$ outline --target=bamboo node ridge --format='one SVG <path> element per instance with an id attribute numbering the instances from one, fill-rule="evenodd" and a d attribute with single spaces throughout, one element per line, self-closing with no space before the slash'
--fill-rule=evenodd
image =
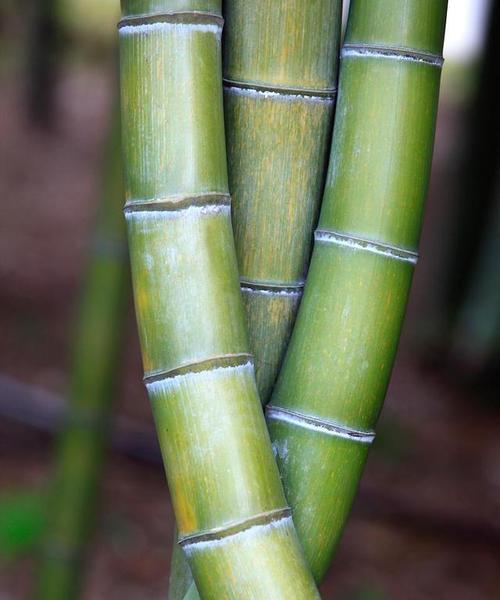
<path id="1" fill-rule="evenodd" d="M 174 383 L 184 378 L 201 373 L 223 369 L 234 369 L 253 365 L 253 358 L 252 354 L 243 353 L 239 354 L 230 354 L 209 358 L 209 359 L 185 365 L 166 371 L 158 371 L 144 376 L 143 381 L 148 388 L 155 384 L 166 382 Z"/>
<path id="2" fill-rule="evenodd" d="M 224 78 L 224 92 L 231 93 L 251 97 L 259 96 L 267 99 L 271 98 L 276 100 L 289 101 L 307 101 L 315 103 L 323 103 L 328 104 L 334 102 L 337 92 L 337 88 L 324 89 L 296 88 L 265 85 L 260 83 L 250 83 L 240 82 Z"/>
<path id="3" fill-rule="evenodd" d="M 125 214 L 136 212 L 153 211 L 179 211 L 191 208 L 204 208 L 217 210 L 218 208 L 223 209 L 231 206 L 231 198 L 229 194 L 216 192 L 208 192 L 208 193 L 185 195 L 174 195 L 163 198 L 139 199 L 130 199 L 126 202 L 124 210 Z"/>
<path id="4" fill-rule="evenodd" d="M 353 429 L 316 416 L 308 415 L 273 405 L 268 405 L 266 409 L 266 418 L 283 421 L 293 425 L 332 436 L 338 437 L 365 444 L 371 444 L 375 437 L 375 432 L 368 432 Z"/>
<path id="5" fill-rule="evenodd" d="M 208 548 L 226 543 L 238 536 L 248 535 L 251 531 L 256 533 L 256 530 L 271 529 L 284 525 L 288 525 L 292 523 L 291 515 L 291 511 L 289 507 L 284 507 L 271 511 L 262 513 L 251 517 L 242 521 L 209 531 L 205 531 L 179 539 L 178 542 L 181 545 L 188 556 L 195 551 L 199 551 Z"/>
<path id="6" fill-rule="evenodd" d="M 250 293 L 273 296 L 277 295 L 288 296 L 301 296 L 303 292 L 304 282 L 300 282 L 293 285 L 288 285 L 272 284 L 250 281 L 241 278 L 240 281 L 242 291 Z"/>
<path id="7" fill-rule="evenodd" d="M 167 13 L 163 12 L 144 15 L 130 15 L 120 20 L 118 24 L 119 32 L 123 34 L 132 33 L 138 33 L 138 28 L 145 28 L 145 32 L 155 28 L 155 26 L 167 25 L 190 25 L 198 27 L 206 27 L 206 32 L 219 33 L 222 29 L 225 20 L 220 16 L 212 13 L 196 11 L 179 11 Z"/>
<path id="8" fill-rule="evenodd" d="M 315 232 L 314 237 L 316 242 L 322 242 L 331 243 L 353 249 L 372 253 L 383 256 L 386 258 L 406 262 L 416 266 L 418 259 L 418 253 L 401 248 L 388 244 L 366 239 L 333 231 L 319 229 Z"/>
<path id="9" fill-rule="evenodd" d="M 356 57 L 386 58 L 425 64 L 441 69 L 445 59 L 440 55 L 423 52 L 407 48 L 390 47 L 362 44 L 345 44 L 341 51 L 341 58 Z"/>

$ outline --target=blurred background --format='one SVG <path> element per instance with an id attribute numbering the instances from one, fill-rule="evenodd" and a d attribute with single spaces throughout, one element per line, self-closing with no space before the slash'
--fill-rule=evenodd
<path id="1" fill-rule="evenodd" d="M 173 518 L 145 391 L 133 313 L 120 209 L 121 199 L 117 126 L 116 25 L 119 11 L 118 0 L 2 0 L 0 12 L 0 599 L 28 598 L 34 586 L 38 548 L 61 563 L 85 556 L 82 582 L 83 598 L 166 598 L 173 527 Z M 450 0 L 442 89 L 432 178 L 418 266 L 398 358 L 378 434 L 345 535 L 322 591 L 325 598 L 341 599 L 500 598 L 500 381 L 500 110 L 500 5 L 486 0 Z M 42 534 L 61 479 L 77 477 L 92 462 L 92 485 L 65 500 L 71 504 L 85 500 L 84 532 L 69 522 L 60 537 L 71 546 L 70 551 Z M 65 451 L 71 459 L 61 466 L 55 457 Z M 91 531 L 88 548 L 80 553 Z"/>

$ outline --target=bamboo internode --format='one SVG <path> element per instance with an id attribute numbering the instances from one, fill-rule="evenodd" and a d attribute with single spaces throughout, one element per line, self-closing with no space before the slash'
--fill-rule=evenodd
<path id="1" fill-rule="evenodd" d="M 352 0 L 341 64 L 339 95 L 328 175 L 306 288 L 285 361 L 267 412 L 268 425 L 297 531 L 316 580 L 320 580 L 326 571 L 348 515 L 355 494 L 391 374 L 415 263 L 432 156 L 447 1 L 443 0 Z"/>
<path id="2" fill-rule="evenodd" d="M 260 405 L 248 345 L 231 224 L 227 178 L 222 99 L 220 2 L 124 2 L 120 33 L 123 145 L 125 163 L 126 209 L 135 301 L 147 388 L 153 410 L 179 532 L 179 539 L 188 559 L 202 598 L 318 598 L 317 591 L 302 555 L 285 500 Z"/>
<path id="3" fill-rule="evenodd" d="M 225 27 L 224 48 L 224 94 L 230 190 L 233 198 L 233 224 L 243 295 L 249 326 L 250 346 L 255 357 L 257 381 L 262 402 L 267 403 L 284 355 L 301 297 L 309 260 L 313 229 L 317 216 L 324 178 L 336 89 L 338 52 L 342 3 L 338 0 L 307 2 L 300 0 L 260 0 L 251 3 L 244 0 L 230 0 L 224 4 Z"/>

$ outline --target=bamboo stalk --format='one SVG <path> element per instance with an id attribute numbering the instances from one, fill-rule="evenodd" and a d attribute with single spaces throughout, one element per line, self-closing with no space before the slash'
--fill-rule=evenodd
<path id="1" fill-rule="evenodd" d="M 318 598 L 315 585 L 305 563 L 287 507 L 258 398 L 245 324 L 230 217 L 222 103 L 220 2 L 191 1 L 138 2 L 124 0 L 120 30 L 123 146 L 125 163 L 126 207 L 135 301 L 147 388 L 152 406 L 182 546 L 202 598 Z"/>
<path id="2" fill-rule="evenodd" d="M 125 225 L 121 208 L 123 201 L 123 191 L 120 152 L 119 119 L 116 118 L 108 145 L 104 184 L 97 222 L 92 254 L 87 275 L 76 335 L 66 421 L 58 440 L 55 478 L 49 496 L 47 525 L 38 572 L 36 597 L 41 599 L 78 598 L 86 547 L 92 535 L 112 407 L 122 344 L 121 339 L 128 298 L 129 270 L 126 258 Z"/>
<path id="3" fill-rule="evenodd" d="M 430 171 L 440 76 L 447 0 L 352 0 L 341 61 L 339 96 L 328 176 L 306 288 L 283 367 L 267 411 L 268 426 L 299 537 L 316 580 L 322 579 L 342 531 L 355 494 L 390 377 L 412 277 Z"/>
<path id="4" fill-rule="evenodd" d="M 268 400 L 284 355 L 301 297 L 309 260 L 313 229 L 316 221 L 324 180 L 336 89 L 342 1 L 264 0 L 250 3 L 245 0 L 227 0 L 224 5 L 225 28 L 224 47 L 224 91 L 229 180 L 232 197 L 233 226 L 243 295 L 249 328 L 250 346 L 255 359 L 257 381 L 262 403 Z"/>
<path id="5" fill-rule="evenodd" d="M 268 400 L 286 349 L 300 301 L 309 259 L 313 227 L 316 220 L 325 171 L 336 89 L 338 55 L 341 19 L 341 1 L 325 0 L 307 4 L 300 0 L 261 0 L 251 3 L 240 0 L 227 0 L 224 5 L 224 100 L 230 189 L 232 197 L 232 221 L 251 350 L 254 357 L 259 395 L 264 405 Z M 169 599 L 183 598 L 187 576 L 181 557 L 174 551 L 171 567 Z"/>
<path id="6" fill-rule="evenodd" d="M 489 370 L 495 372 L 499 351 L 500 315 L 500 272 L 498 268 L 498 259 L 500 248 L 500 178 L 497 172 L 496 181 L 497 191 L 495 195 L 496 205 L 492 208 L 490 220 L 484 231 L 484 238 L 479 250 L 475 268 L 471 280 L 464 293 L 464 300 L 459 308 L 452 338 L 451 354 L 456 363 L 461 367 L 461 372 L 473 377 L 480 378 L 485 376 Z"/>
<path id="7" fill-rule="evenodd" d="M 446 266 L 442 313 L 446 331 L 440 333 L 446 336 L 446 343 L 452 342 L 453 330 L 474 276 L 475 267 L 479 258 L 484 232 L 494 215 L 497 191 L 497 172 L 499 168 L 500 144 L 500 115 L 498 109 L 500 93 L 495 83 L 500 76 L 500 65 L 497 57 L 500 52 L 500 2 L 491 2 L 489 9 L 488 24 L 485 43 L 474 94 L 467 111 L 463 149 L 454 174 L 458 177 L 457 193 L 454 199 L 453 228 L 447 253 L 449 257 Z M 470 201 L 472 197 L 476 199 L 473 206 Z"/>

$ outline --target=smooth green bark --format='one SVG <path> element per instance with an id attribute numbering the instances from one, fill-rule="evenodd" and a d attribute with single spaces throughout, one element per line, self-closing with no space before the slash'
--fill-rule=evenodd
<path id="1" fill-rule="evenodd" d="M 208 3 L 161 3 L 167 13 L 151 18 L 127 18 L 138 6 L 125 1 L 120 31 L 122 114 L 126 180 L 126 207 L 134 293 L 146 383 L 152 407 L 178 527 L 179 541 L 189 561 L 201 598 L 318 598 L 318 594 L 305 562 L 288 511 L 260 404 L 248 344 L 230 216 L 222 102 L 221 43 L 222 18 L 212 14 L 200 14 Z M 158 4 L 146 3 L 155 14 Z"/>
<path id="2" fill-rule="evenodd" d="M 228 0 L 224 5 L 225 28 L 224 47 L 224 95 L 230 190 L 233 198 L 233 224 L 239 268 L 259 391 L 263 404 L 268 400 L 284 355 L 301 297 L 309 260 L 314 225 L 317 219 L 324 179 L 336 88 L 341 16 L 341 1 L 337 0 L 306 2 L 302 0 L 261 0 L 251 3 L 244 0 Z"/>
<path id="3" fill-rule="evenodd" d="M 341 15 L 341 1 L 323 0 L 313 3 L 294 0 L 261 0 L 251 3 L 241 0 L 227 0 L 224 4 L 224 101 L 230 189 L 232 196 L 232 218 L 244 305 L 247 316 L 250 346 L 255 362 L 257 383 L 261 400 L 265 404 L 269 398 L 284 355 L 300 301 L 310 255 L 313 228 L 316 220 L 324 178 L 336 87 Z M 184 571 L 177 560 L 172 566 L 171 583 L 174 600 L 177 567 L 181 578 Z"/>
<path id="4" fill-rule="evenodd" d="M 49 495 L 46 531 L 37 578 L 35 597 L 48 600 L 74 598 L 79 597 L 85 551 L 93 530 L 107 440 L 122 345 L 122 335 L 129 290 L 129 267 L 126 259 L 125 224 L 121 208 L 123 203 L 123 191 L 119 136 L 119 122 L 117 118 L 109 144 L 103 192 L 92 247 L 92 254 L 86 278 L 76 335 L 66 420 L 58 440 L 54 481 Z"/>
<path id="5" fill-rule="evenodd" d="M 172 13 L 186 11 L 204 12 L 213 14 L 220 15 L 220 0 L 122 0 L 122 13 L 128 17 L 149 16 L 159 14 Z"/>
<path id="6" fill-rule="evenodd" d="M 445 0 L 352 0 L 341 64 L 338 105 L 327 181 L 305 293 L 283 367 L 267 411 L 269 429 L 288 498 L 306 557 L 318 581 L 325 574 L 349 513 L 390 377 L 412 278 L 431 163 L 439 87 L 442 46 L 447 4 Z"/>
<path id="7" fill-rule="evenodd" d="M 226 23 L 224 38 L 224 78 L 229 81 L 261 85 L 265 87 L 308 90 L 314 93 L 332 91 L 336 86 L 340 29 L 341 3 L 336 0 L 316 0 L 310 3 L 299 0 L 257 0 L 250 2 L 243 0 L 224 0 L 224 16 Z"/>

